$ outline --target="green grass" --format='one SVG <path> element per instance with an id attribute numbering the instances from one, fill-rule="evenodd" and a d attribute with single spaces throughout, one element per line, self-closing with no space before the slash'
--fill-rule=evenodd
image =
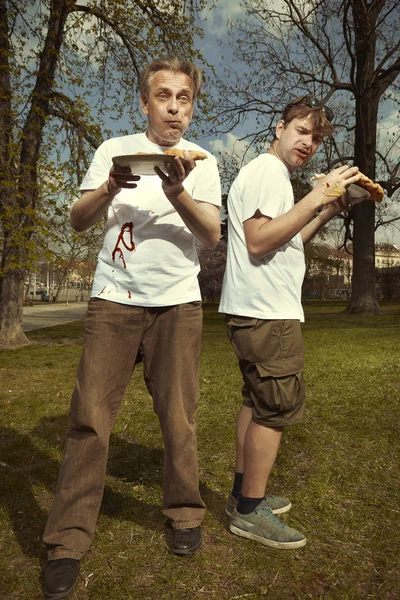
<path id="1" fill-rule="evenodd" d="M 308 545 L 296 551 L 273 550 L 229 534 L 223 505 L 231 485 L 234 466 L 234 425 L 240 402 L 241 377 L 226 336 L 224 321 L 214 307 L 206 307 L 201 367 L 199 407 L 197 413 L 202 494 L 209 508 L 203 526 L 203 547 L 194 557 L 178 558 L 169 552 L 171 533 L 160 510 L 162 490 L 162 444 L 158 424 L 138 366 L 127 391 L 112 434 L 105 492 L 94 544 L 81 563 L 81 578 L 71 600 L 248 600 L 325 599 L 346 600 L 375 598 L 381 600 L 400 598 L 399 490 L 400 468 L 399 432 L 400 424 L 400 301 L 383 304 L 385 316 L 366 319 L 342 314 L 345 303 L 309 301 L 305 306 L 307 321 L 304 327 L 308 413 L 306 423 L 287 429 L 270 482 L 270 492 L 289 495 L 294 507 L 284 520 L 307 534 Z M 32 346 L 0 354 L 1 466 L 0 600 L 35 600 L 41 598 L 40 576 L 45 557 L 41 537 L 54 492 L 68 418 L 68 408 L 81 348 L 81 322 L 29 333 Z"/>

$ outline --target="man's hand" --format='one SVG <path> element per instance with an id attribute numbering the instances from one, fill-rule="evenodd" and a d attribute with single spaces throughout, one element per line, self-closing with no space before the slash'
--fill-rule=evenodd
<path id="1" fill-rule="evenodd" d="M 189 153 L 185 151 L 184 158 L 174 157 L 173 161 L 166 163 L 165 169 L 168 173 L 164 173 L 160 168 L 157 167 L 153 168 L 162 181 L 162 187 L 164 192 L 168 198 L 176 196 L 183 191 L 183 182 L 189 174 L 196 166 L 195 162 Z"/>
<path id="2" fill-rule="evenodd" d="M 321 192 L 322 196 L 323 211 L 328 210 L 327 205 L 334 204 L 336 205 L 330 209 L 333 211 L 331 217 L 335 216 L 335 212 L 336 210 L 338 215 L 344 208 L 343 200 L 341 200 L 346 193 L 348 186 L 356 182 L 360 179 L 361 175 L 357 167 L 349 167 L 346 165 L 333 170 L 324 177 L 318 181 L 314 189 Z M 338 209 L 342 206 L 340 210 Z"/>
<path id="3" fill-rule="evenodd" d="M 219 207 L 208 203 L 202 199 L 194 199 L 183 186 L 183 182 L 196 165 L 194 160 L 189 153 L 185 151 L 184 158 L 174 157 L 173 161 L 166 163 L 165 167 L 166 173 L 157 167 L 153 168 L 162 181 L 162 188 L 167 198 L 175 209 L 187 227 L 200 242 L 207 247 L 211 247 L 219 241 L 220 237 L 220 212 Z"/>
<path id="4" fill-rule="evenodd" d="M 344 211 L 349 211 L 352 206 L 365 200 L 368 196 L 366 195 L 362 197 L 354 197 L 347 191 L 341 198 L 334 201 L 328 204 L 324 205 L 320 213 L 327 217 L 329 220 L 334 217 L 338 215 Z"/>
<path id="5" fill-rule="evenodd" d="M 110 195 L 114 196 L 119 193 L 122 188 L 127 189 L 133 189 L 137 187 L 136 182 L 140 180 L 140 176 L 132 174 L 129 167 L 122 167 L 114 165 L 111 169 L 109 173 L 108 184 L 108 190 Z"/>

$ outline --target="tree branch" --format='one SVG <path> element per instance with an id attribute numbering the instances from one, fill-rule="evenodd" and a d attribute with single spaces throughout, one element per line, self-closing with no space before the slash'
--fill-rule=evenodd
<path id="1" fill-rule="evenodd" d="M 92 6 L 77 5 L 73 12 L 82 12 L 94 16 L 108 25 L 114 30 L 120 38 L 127 50 L 131 59 L 133 67 L 135 71 L 138 79 L 140 75 L 140 67 L 138 63 L 131 43 L 128 37 L 120 26 L 102 11 Z"/>
<path id="2" fill-rule="evenodd" d="M 79 135 L 85 139 L 91 145 L 93 149 L 97 149 L 102 141 L 102 138 L 100 128 L 95 126 L 90 127 L 83 119 L 81 119 L 79 114 L 73 114 L 74 110 L 76 113 L 76 105 L 73 100 L 64 94 L 59 92 L 54 92 L 51 97 L 55 101 L 57 108 L 50 106 L 49 110 L 49 114 L 63 121 L 67 122 L 75 128 Z M 90 129 L 94 130 L 91 134 Z M 63 107 L 66 106 L 67 110 Z"/>

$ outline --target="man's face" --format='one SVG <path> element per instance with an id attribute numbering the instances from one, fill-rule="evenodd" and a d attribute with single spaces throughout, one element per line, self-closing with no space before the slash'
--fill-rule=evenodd
<path id="1" fill-rule="evenodd" d="M 274 145 L 273 152 L 287 167 L 291 174 L 298 168 L 307 163 L 316 152 L 322 141 L 322 135 L 313 131 L 312 123 L 308 117 L 304 119 L 293 119 L 285 128 L 283 120 L 279 122 L 276 129 L 276 134 L 277 140 Z"/>
<path id="2" fill-rule="evenodd" d="M 148 118 L 148 127 L 147 136 L 152 142 L 162 146 L 173 146 L 177 144 L 189 126 L 193 115 L 193 87 L 191 79 L 183 73 L 166 70 L 156 72 L 151 82 L 147 99 L 140 98 L 143 112 Z"/>

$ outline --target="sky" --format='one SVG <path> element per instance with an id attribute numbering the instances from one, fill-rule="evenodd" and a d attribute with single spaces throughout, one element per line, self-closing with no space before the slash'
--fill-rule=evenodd
<path id="1" fill-rule="evenodd" d="M 232 19 L 239 17 L 244 13 L 239 0 L 218 0 L 216 7 L 203 10 L 201 15 L 205 20 L 202 25 L 205 35 L 204 39 L 196 39 L 199 49 L 208 62 L 216 68 L 217 74 L 222 68 L 220 62 L 221 50 L 220 43 L 227 43 L 229 34 L 228 29 L 228 22 Z M 217 139 L 207 137 L 204 141 L 207 149 L 211 152 L 226 152 L 231 154 L 235 151 L 240 157 L 247 148 L 247 142 L 238 142 L 238 138 L 247 132 L 243 129 L 239 128 Z M 227 61 L 230 59 L 230 51 L 225 45 L 223 51 Z M 254 158 L 255 154 L 251 154 L 249 158 Z"/>

